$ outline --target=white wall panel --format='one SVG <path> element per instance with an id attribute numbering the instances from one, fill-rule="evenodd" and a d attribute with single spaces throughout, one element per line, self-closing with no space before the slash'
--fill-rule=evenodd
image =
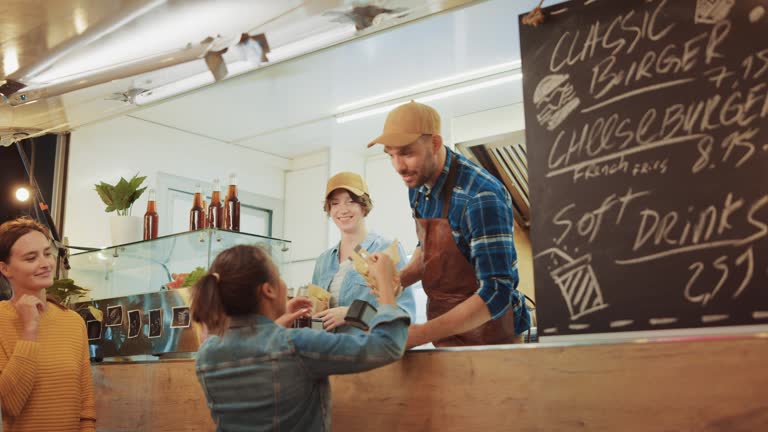
<path id="1" fill-rule="evenodd" d="M 403 245 L 408 254 L 412 253 L 417 243 L 415 230 L 408 199 L 408 190 L 400 177 L 391 165 L 389 159 L 377 156 L 366 160 L 366 179 L 374 204 L 374 208 L 367 218 L 369 230 L 377 232 L 389 238 L 397 238 Z"/>
<path id="2" fill-rule="evenodd" d="M 128 178 L 137 173 L 148 176 L 146 185 L 154 187 L 159 171 L 208 183 L 213 177 L 220 177 L 224 182 L 230 172 L 237 172 L 241 190 L 282 200 L 284 196 L 284 170 L 288 164 L 287 160 L 238 146 L 234 146 L 130 117 L 125 116 L 78 129 L 72 133 L 70 149 L 64 232 L 72 244 L 97 247 L 109 245 L 108 220 L 104 205 L 94 190 L 94 184 L 103 181 L 114 184 L 121 176 Z M 146 207 L 146 193 L 134 205 L 132 214 L 142 216 Z M 160 218 L 169 217 L 163 203 L 158 202 Z M 162 231 L 160 235 L 171 234 Z"/>
<path id="3" fill-rule="evenodd" d="M 327 166 L 323 165 L 286 173 L 285 204 L 285 238 L 292 241 L 292 249 L 291 257 L 292 261 L 313 260 L 326 249 L 327 235 L 326 225 L 327 221 L 322 208 L 322 199 L 328 177 L 327 172 Z"/>
<path id="4" fill-rule="evenodd" d="M 450 122 L 450 125 L 454 144 L 526 129 L 522 102 L 515 104 L 509 105 L 453 118 Z"/>

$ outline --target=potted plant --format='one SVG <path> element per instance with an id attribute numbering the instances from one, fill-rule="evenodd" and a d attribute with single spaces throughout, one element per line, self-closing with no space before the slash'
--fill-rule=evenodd
<path id="1" fill-rule="evenodd" d="M 115 212 L 117 214 L 110 217 L 110 227 L 112 242 L 115 245 L 134 242 L 142 239 L 142 218 L 130 215 L 133 204 L 142 194 L 146 189 L 146 187 L 140 187 L 145 180 L 147 176 L 139 176 L 138 173 L 129 180 L 121 177 L 117 184 L 113 185 L 103 182 L 95 185 L 95 189 L 102 200 L 106 204 L 105 213 Z"/>
<path id="2" fill-rule="evenodd" d="M 91 290 L 77 285 L 73 279 L 56 279 L 51 287 L 47 288 L 46 293 L 54 298 L 66 307 L 70 307 L 72 303 Z"/>

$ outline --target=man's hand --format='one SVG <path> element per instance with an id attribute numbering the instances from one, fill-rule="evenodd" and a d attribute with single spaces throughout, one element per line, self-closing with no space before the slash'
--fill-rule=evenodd
<path id="1" fill-rule="evenodd" d="M 24 294 L 15 302 L 13 304 L 22 323 L 22 340 L 35 341 L 37 338 L 41 316 L 44 310 L 45 305 L 39 298 L 26 294 Z"/>
<path id="2" fill-rule="evenodd" d="M 430 320 L 423 324 L 418 325 L 412 324 L 409 328 L 409 333 L 406 347 L 410 348 L 430 342 L 434 342 L 447 337 L 460 334 L 476 328 L 485 323 L 491 320 L 491 315 L 485 303 L 478 294 L 474 294 L 467 299 L 439 317 Z"/>
<path id="3" fill-rule="evenodd" d="M 406 349 L 410 349 L 414 347 L 419 346 L 431 342 L 430 338 L 427 334 L 425 326 L 421 324 L 413 324 L 409 326 L 408 337 L 406 344 Z"/>
<path id="4" fill-rule="evenodd" d="M 335 307 L 314 314 L 312 318 L 321 318 L 323 322 L 323 328 L 327 331 L 331 331 L 336 328 L 340 326 L 345 324 L 345 318 L 348 311 L 348 307 Z"/>
<path id="5" fill-rule="evenodd" d="M 394 263 L 389 256 L 380 252 L 371 255 L 367 260 L 370 275 L 376 280 L 377 286 L 376 293 L 380 305 L 389 304 L 394 305 L 397 292 L 397 271 Z"/>

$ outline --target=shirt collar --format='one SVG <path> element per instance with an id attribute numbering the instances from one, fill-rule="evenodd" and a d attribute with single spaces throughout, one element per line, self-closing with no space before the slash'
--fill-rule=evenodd
<path id="1" fill-rule="evenodd" d="M 446 151 L 446 159 L 441 173 L 436 182 L 434 186 L 430 187 L 426 185 L 421 186 L 420 191 L 422 195 L 427 196 L 439 196 L 440 193 L 447 179 L 451 162 L 453 155 L 451 150 L 445 147 Z"/>
<path id="2" fill-rule="evenodd" d="M 258 314 L 252 314 L 249 315 L 230 317 L 228 327 L 231 329 L 235 328 L 250 327 L 254 327 L 261 324 L 274 323 L 273 321 L 266 317 L 262 315 Z"/>
<path id="3" fill-rule="evenodd" d="M 371 231 L 369 231 L 365 239 L 360 243 L 361 247 L 367 251 L 369 251 L 371 246 L 376 239 L 376 235 Z M 337 242 L 333 248 L 333 253 L 334 257 L 338 258 L 339 249 L 340 245 L 340 242 Z"/>

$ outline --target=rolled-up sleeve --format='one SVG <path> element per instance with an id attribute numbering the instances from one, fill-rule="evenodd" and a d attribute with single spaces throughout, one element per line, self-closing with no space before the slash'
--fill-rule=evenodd
<path id="1" fill-rule="evenodd" d="M 307 329 L 302 329 L 292 332 L 292 342 L 304 365 L 313 376 L 325 376 L 333 374 L 343 374 L 360 372 L 376 368 L 399 360 L 404 353 L 410 319 L 408 313 L 398 306 L 382 305 L 371 323 L 371 331 L 366 334 L 336 334 Z"/>
<path id="2" fill-rule="evenodd" d="M 483 192 L 473 197 L 468 203 L 461 222 L 462 231 L 469 234 L 470 255 L 479 283 L 478 295 L 484 300 L 493 319 L 498 319 L 511 307 L 517 307 L 521 302 L 522 294 L 517 291 L 519 280 L 517 264 L 517 256 L 514 243 L 513 213 L 509 201 L 491 192 Z"/>

